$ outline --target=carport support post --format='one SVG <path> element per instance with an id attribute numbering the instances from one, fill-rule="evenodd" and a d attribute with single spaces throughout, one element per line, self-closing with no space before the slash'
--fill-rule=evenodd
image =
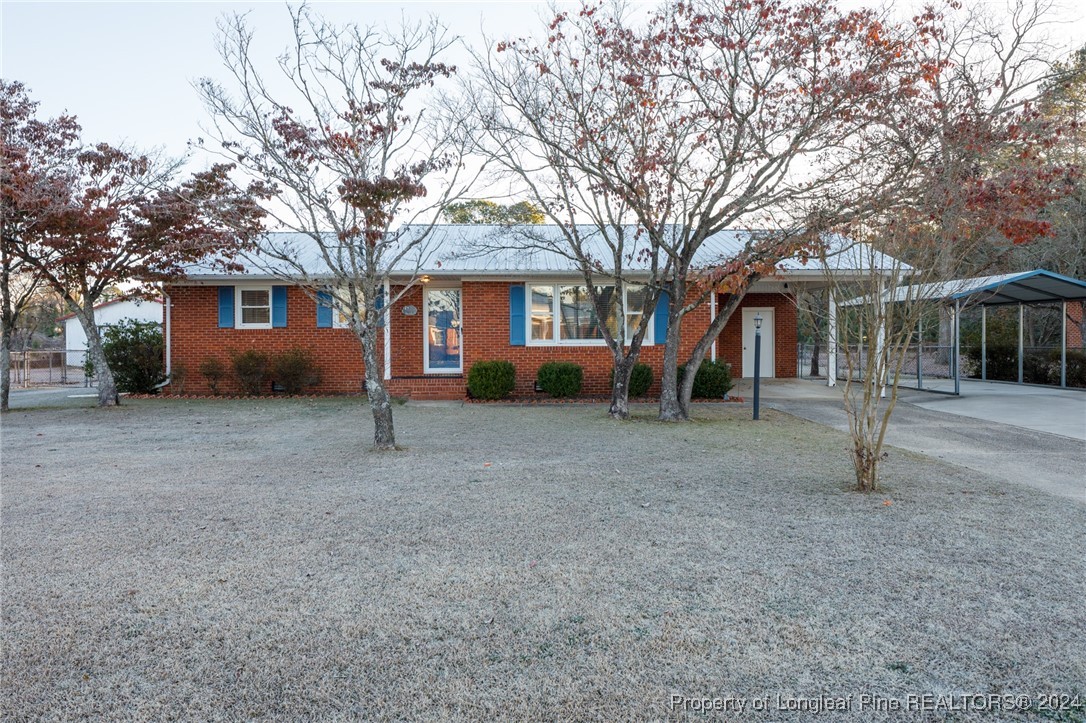
<path id="1" fill-rule="evenodd" d="M 1020 385 L 1024 380 L 1024 306 L 1020 301 L 1019 306 L 1018 333 L 1018 375 L 1017 380 Z"/>
<path id="2" fill-rule="evenodd" d="M 954 321 L 953 325 L 954 337 L 954 350 L 952 359 L 953 363 L 954 383 L 954 393 L 960 396 L 960 300 L 956 298 L 954 308 Z"/>
<path id="3" fill-rule="evenodd" d="M 986 305 L 981 305 L 981 323 L 981 379 L 986 381 L 986 361 L 987 357 L 986 348 Z"/>
<path id="4" fill-rule="evenodd" d="M 875 381 L 880 386 L 879 397 L 886 398 L 886 386 L 888 379 L 888 367 L 885 348 L 886 322 L 886 304 L 883 300 L 882 285 L 880 284 L 878 323 L 876 338 L 876 352 L 878 359 L 876 363 L 876 372 L 878 377 Z"/>
<path id="5" fill-rule="evenodd" d="M 923 389 L 922 378 L 922 366 L 923 344 L 923 313 L 918 320 L 918 329 L 917 350 L 916 363 L 917 389 Z"/>
<path id="6" fill-rule="evenodd" d="M 828 341 L 827 348 L 827 386 L 836 386 L 837 366 L 837 342 L 838 338 L 837 317 L 837 304 L 832 286 L 828 293 L 827 336 Z"/>
<path id="7" fill-rule="evenodd" d="M 1060 387 L 1067 387 L 1066 373 L 1067 361 L 1067 300 L 1061 301 L 1061 353 L 1060 376 Z"/>

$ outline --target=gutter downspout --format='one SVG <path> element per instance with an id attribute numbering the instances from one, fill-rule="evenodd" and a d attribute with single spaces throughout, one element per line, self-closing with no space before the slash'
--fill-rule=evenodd
<path id="1" fill-rule="evenodd" d="M 172 373 L 172 322 L 172 313 L 172 299 L 166 292 L 166 286 L 164 282 L 161 286 L 162 295 L 165 301 L 165 370 L 168 381 Z"/>

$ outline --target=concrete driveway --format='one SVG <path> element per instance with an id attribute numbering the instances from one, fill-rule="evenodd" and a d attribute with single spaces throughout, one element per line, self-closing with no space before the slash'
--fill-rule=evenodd
<path id="1" fill-rule="evenodd" d="M 902 390 L 899 397 L 922 408 L 1067 436 L 1086 442 L 1086 391 L 1000 383 L 962 380 L 960 396 Z"/>
<path id="2" fill-rule="evenodd" d="M 64 387 L 37 387 L 26 389 L 13 387 L 10 392 L 9 402 L 11 409 L 92 407 L 96 406 L 97 394 L 97 389 L 78 386 L 68 386 Z"/>
<path id="3" fill-rule="evenodd" d="M 1086 504 L 1086 394 L 1073 391 L 985 384 L 1006 389 L 978 389 L 975 393 L 957 397 L 902 389 L 886 436 L 889 445 L 925 454 L 1011 483 L 1025 485 Z M 763 385 L 762 397 L 767 406 L 847 432 L 848 426 L 839 388 L 828 388 L 823 383 L 800 380 L 775 380 Z M 750 399 L 750 380 L 742 380 L 734 393 Z"/>

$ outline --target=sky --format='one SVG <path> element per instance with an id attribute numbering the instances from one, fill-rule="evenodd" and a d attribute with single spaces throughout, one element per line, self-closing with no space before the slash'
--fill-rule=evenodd
<path id="1" fill-rule="evenodd" d="M 139 148 L 161 147 L 174 156 L 186 152 L 186 142 L 200 136 L 200 127 L 209 119 L 192 84 L 201 77 L 228 80 L 215 49 L 216 20 L 228 13 L 247 13 L 261 53 L 273 71 L 275 56 L 287 47 L 292 33 L 286 2 L 0 2 L 0 71 L 6 80 L 19 80 L 30 88 L 32 98 L 40 102 L 39 116 L 51 117 L 65 111 L 75 114 L 83 127 L 84 139 L 117 143 L 126 141 Z M 502 2 L 393 3 L 389 2 L 310 2 L 309 6 L 330 20 L 379 25 L 423 21 L 432 13 L 454 33 L 475 44 L 487 36 L 524 35 L 547 6 L 545 2 Z M 450 56 L 450 62 L 467 64 L 467 53 Z"/>
<path id="2" fill-rule="evenodd" d="M 187 141 L 199 137 L 208 117 L 192 84 L 203 76 L 226 80 L 214 45 L 217 19 L 230 12 L 247 13 L 262 57 L 271 65 L 290 38 L 289 16 L 284 2 L 0 2 L 0 72 L 5 79 L 23 81 L 40 104 L 39 115 L 49 117 L 68 110 L 79 118 L 86 141 L 126 142 L 136 148 L 161 148 L 173 156 L 185 153 Z M 378 25 L 420 21 L 432 14 L 468 43 L 480 45 L 485 37 L 519 36 L 528 33 L 547 12 L 547 3 L 507 0 L 499 2 L 310 2 L 310 6 L 330 20 Z M 1068 7 L 1054 13 L 1053 36 L 1059 46 L 1067 49 L 1086 40 L 1086 8 Z M 193 158 L 194 165 L 206 165 L 211 159 Z M 466 53 L 450 61 L 463 64 Z"/>

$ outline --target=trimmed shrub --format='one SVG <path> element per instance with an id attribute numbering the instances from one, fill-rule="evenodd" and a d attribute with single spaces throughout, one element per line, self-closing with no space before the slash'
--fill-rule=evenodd
<path id="1" fill-rule="evenodd" d="M 991 380 L 1006 381 L 1017 381 L 1018 353 L 1017 343 L 987 343 L 986 355 L 987 378 Z M 981 345 L 966 346 L 962 352 L 965 357 L 964 370 L 968 375 L 978 378 L 981 376 Z"/>
<path id="2" fill-rule="evenodd" d="M 542 365 L 538 370 L 536 382 L 540 389 L 554 397 L 562 397 L 575 396 L 580 392 L 583 381 L 583 370 L 580 365 L 570 362 L 550 362 Z"/>
<path id="3" fill-rule="evenodd" d="M 185 385 L 187 378 L 187 368 L 182 362 L 177 362 L 172 365 L 169 379 L 171 387 L 171 392 L 178 395 L 183 395 Z"/>
<path id="4" fill-rule="evenodd" d="M 217 357 L 210 357 L 203 360 L 199 366 L 199 372 L 205 379 L 212 393 L 217 395 L 220 393 L 218 385 L 226 375 L 226 368 L 222 361 Z"/>
<path id="5" fill-rule="evenodd" d="M 1082 388 L 1086 387 L 1086 351 L 1067 350 L 1066 355 L 1066 379 L 1068 387 L 1073 387 Z M 1056 352 L 1057 356 L 1060 352 Z"/>
<path id="6" fill-rule="evenodd" d="M 472 398 L 484 400 L 495 400 L 507 397 L 513 390 L 515 386 L 515 368 L 513 364 L 507 361 L 482 361 L 473 364 L 469 371 L 467 382 L 467 389 Z"/>
<path id="7" fill-rule="evenodd" d="M 251 349 L 240 353 L 231 353 L 233 371 L 244 394 L 251 396 L 259 395 L 264 393 L 270 367 L 270 360 L 267 354 L 258 350 Z"/>
<path id="8" fill-rule="evenodd" d="M 709 360 L 704 360 L 695 374 L 691 397 L 693 399 L 722 399 L 728 391 L 734 387 L 730 372 L 730 366 L 724 362 L 716 362 Z M 678 369 L 678 384 L 682 384 L 685 368 L 681 364 Z"/>
<path id="9" fill-rule="evenodd" d="M 649 365 L 642 363 L 636 363 L 631 373 L 629 388 L 629 397 L 639 397 L 643 396 L 647 393 L 653 382 L 653 372 Z M 614 376 L 615 372 L 612 367 L 609 379 L 609 385 L 613 387 L 614 383 Z"/>
<path id="10" fill-rule="evenodd" d="M 1054 355 L 1047 352 L 1033 352 L 1026 350 L 1023 359 L 1023 381 L 1027 383 L 1053 385 L 1060 385 L 1060 359 L 1058 350 Z"/>
<path id="11" fill-rule="evenodd" d="M 306 349 L 294 348 L 276 355 L 272 363 L 272 373 L 274 380 L 287 395 L 300 395 L 305 387 L 318 385 L 321 380 L 321 374 L 311 354 Z"/>
<path id="12" fill-rule="evenodd" d="M 1039 352 L 1026 350 L 1023 360 L 1023 375 L 1025 383 L 1044 384 L 1058 386 L 1060 382 L 1060 349 Z M 1018 351 L 1017 344 L 998 344 L 988 343 L 987 348 L 987 379 L 999 381 L 1017 381 L 1018 365 Z M 1068 349 L 1066 359 L 1067 386 L 1072 387 L 1086 387 L 1086 352 Z M 965 370 L 968 375 L 977 378 L 981 378 L 981 346 L 964 347 Z"/>
<path id="13" fill-rule="evenodd" d="M 163 360 L 164 344 L 161 327 L 158 323 L 125 319 L 117 323 L 104 328 L 103 351 L 119 391 L 140 394 L 154 394 L 158 392 L 158 385 L 166 380 Z"/>

